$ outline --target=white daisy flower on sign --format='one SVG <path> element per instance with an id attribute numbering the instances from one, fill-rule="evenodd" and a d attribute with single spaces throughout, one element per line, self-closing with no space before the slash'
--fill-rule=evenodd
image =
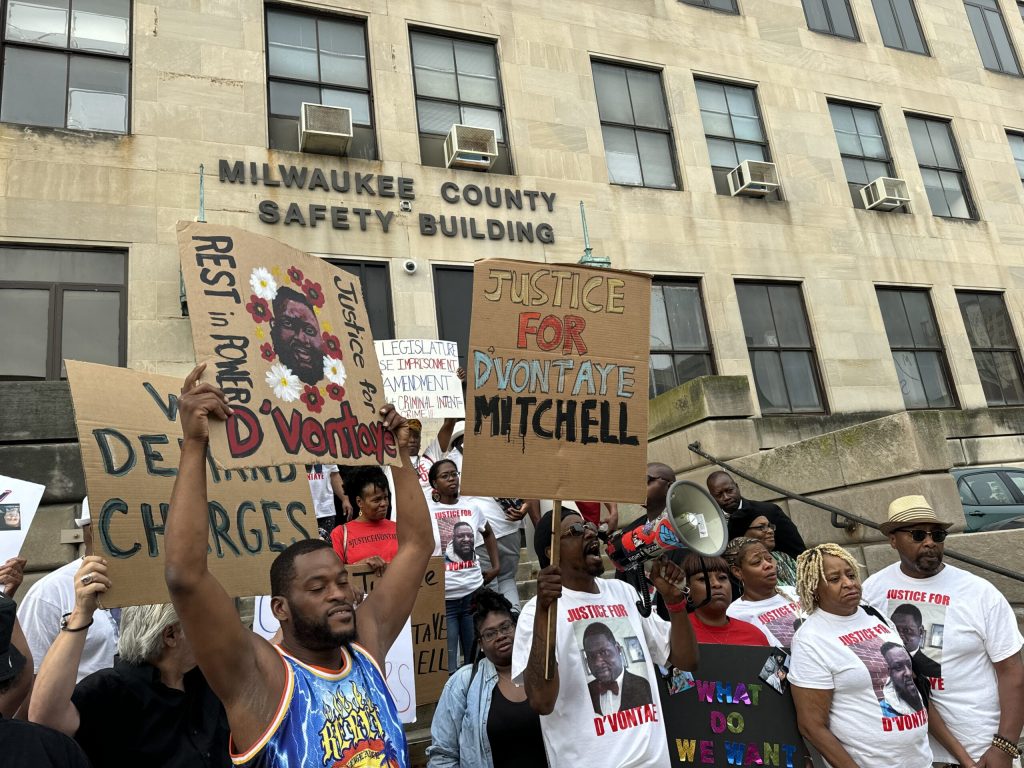
<path id="1" fill-rule="evenodd" d="M 324 376 L 332 383 L 343 386 L 346 379 L 346 373 L 342 361 L 324 356 Z"/>
<path id="2" fill-rule="evenodd" d="M 268 301 L 272 301 L 276 294 L 278 287 L 277 283 L 270 271 L 263 267 L 258 267 L 251 272 L 250 280 L 250 284 L 253 294 Z"/>
<path id="3" fill-rule="evenodd" d="M 266 375 L 266 382 L 273 390 L 276 397 L 286 402 L 293 402 L 299 399 L 302 388 L 299 380 L 288 367 L 278 362 L 272 365 Z"/>

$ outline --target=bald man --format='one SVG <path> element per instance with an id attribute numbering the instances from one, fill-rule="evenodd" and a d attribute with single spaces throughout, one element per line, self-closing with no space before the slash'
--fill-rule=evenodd
<path id="1" fill-rule="evenodd" d="M 776 550 L 795 558 L 807 548 L 797 527 L 778 505 L 770 503 L 750 500 L 742 497 L 738 487 L 731 475 L 724 471 L 716 471 L 709 475 L 706 482 L 708 490 L 728 517 L 728 531 L 730 539 L 746 535 L 750 525 L 758 516 L 765 516 L 771 524 L 776 526 L 775 536 Z"/>

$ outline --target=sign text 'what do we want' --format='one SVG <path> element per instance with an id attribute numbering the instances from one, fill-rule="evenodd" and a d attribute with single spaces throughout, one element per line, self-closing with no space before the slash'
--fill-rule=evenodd
<path id="1" fill-rule="evenodd" d="M 507 495 L 507 477 L 516 476 L 517 494 L 524 497 L 639 502 L 645 498 L 644 473 L 646 459 L 650 276 L 612 270 L 501 260 L 483 260 L 475 264 L 469 364 L 464 491 L 472 495 Z"/>
<path id="2" fill-rule="evenodd" d="M 88 363 L 66 361 L 89 497 L 95 549 L 107 559 L 112 588 L 103 596 L 106 607 L 168 602 L 164 577 L 164 534 L 171 493 L 177 473 L 182 435 L 177 413 L 181 379 Z M 221 470 L 208 454 L 207 469 L 210 569 L 232 597 L 267 593 L 269 586 L 269 568 L 274 558 L 290 544 L 317 534 L 317 528 L 306 474 L 293 465 L 254 469 Z"/>
<path id="3" fill-rule="evenodd" d="M 329 263 L 268 238 L 231 227 L 193 222 L 178 222 L 178 244 L 197 360 L 209 363 L 202 377 L 222 387 L 234 412 L 223 429 L 211 430 L 211 449 L 218 464 L 229 469 L 300 463 L 397 464 L 395 436 L 381 424 L 380 409 L 385 403 L 382 382 L 359 279 Z"/>

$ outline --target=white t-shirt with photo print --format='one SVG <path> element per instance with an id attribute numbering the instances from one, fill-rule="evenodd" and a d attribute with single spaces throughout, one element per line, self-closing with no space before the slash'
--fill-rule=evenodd
<path id="1" fill-rule="evenodd" d="M 428 499 L 427 503 L 430 511 L 435 545 L 434 556 L 445 556 L 445 598 L 450 600 L 465 597 L 483 585 L 483 574 L 476 548 L 483 544 L 483 532 L 487 522 L 477 502 L 471 498 L 459 498 L 454 505 L 445 504 Z M 473 528 L 474 538 L 471 559 L 464 561 L 452 551 L 453 528 L 460 522 L 468 523 Z"/>
<path id="2" fill-rule="evenodd" d="M 828 718 L 829 728 L 856 764 L 861 767 L 896 766 L 903 768 L 932 768 L 932 755 L 928 739 L 927 710 L 923 708 L 913 714 L 899 715 L 884 701 L 890 682 L 888 665 L 880 649 L 886 643 L 903 644 L 895 629 L 861 608 L 851 616 L 841 616 L 817 610 L 806 619 L 793 639 L 789 675 L 790 683 L 803 688 L 834 691 Z"/>
<path id="3" fill-rule="evenodd" d="M 737 599 L 730 604 L 726 612 L 727 616 L 752 624 L 761 630 L 772 646 L 789 648 L 795 631 L 794 623 L 805 617 L 796 593 L 790 586 L 780 586 L 778 594 L 768 599 L 756 601 Z"/>
<path id="4" fill-rule="evenodd" d="M 935 576 L 919 579 L 906 576 L 897 562 L 866 579 L 863 590 L 864 600 L 888 617 L 900 605 L 910 603 L 918 607 L 924 618 L 927 642 L 921 651 L 941 660 L 941 677 L 931 679 L 931 697 L 949 729 L 973 759 L 978 760 L 991 744 L 991 736 L 998 731 L 1000 712 L 995 664 L 1019 653 L 1024 643 L 1011 606 L 992 584 L 964 570 L 947 564 Z M 932 748 L 938 762 L 956 762 L 939 743 L 933 739 Z"/>
<path id="5" fill-rule="evenodd" d="M 564 589 L 557 603 L 556 652 L 560 689 L 552 713 L 539 717 L 549 765 L 568 766 L 603 765 L 621 768 L 668 768 L 670 761 L 654 664 L 666 665 L 670 647 L 670 625 L 655 614 L 645 619 L 636 611 L 636 591 L 625 582 L 598 578 L 598 594 Z M 583 635 L 586 628 L 599 622 L 614 635 L 622 667 L 616 680 L 618 691 L 601 690 L 583 655 Z M 519 619 L 513 648 L 512 677 L 521 686 L 532 646 L 536 601 L 535 597 L 525 604 Z M 617 705 L 618 709 L 608 714 L 602 714 Z"/>

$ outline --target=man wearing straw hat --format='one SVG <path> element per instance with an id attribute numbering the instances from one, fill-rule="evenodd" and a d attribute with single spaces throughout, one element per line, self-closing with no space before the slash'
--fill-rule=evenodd
<path id="1" fill-rule="evenodd" d="M 915 669 L 929 677 L 932 699 L 955 738 L 959 740 L 978 768 L 1007 768 L 1020 765 L 1017 744 L 1024 722 L 1024 668 L 1020 652 L 1024 642 L 1009 603 L 990 583 L 966 571 L 943 562 L 944 542 L 951 523 L 941 521 L 924 496 L 912 495 L 896 499 L 889 505 L 887 521 L 879 527 L 901 559 L 868 578 L 863 585 L 863 599 L 893 618 L 912 657 Z M 932 748 L 936 761 L 945 765 L 953 759 L 933 737 Z"/>

